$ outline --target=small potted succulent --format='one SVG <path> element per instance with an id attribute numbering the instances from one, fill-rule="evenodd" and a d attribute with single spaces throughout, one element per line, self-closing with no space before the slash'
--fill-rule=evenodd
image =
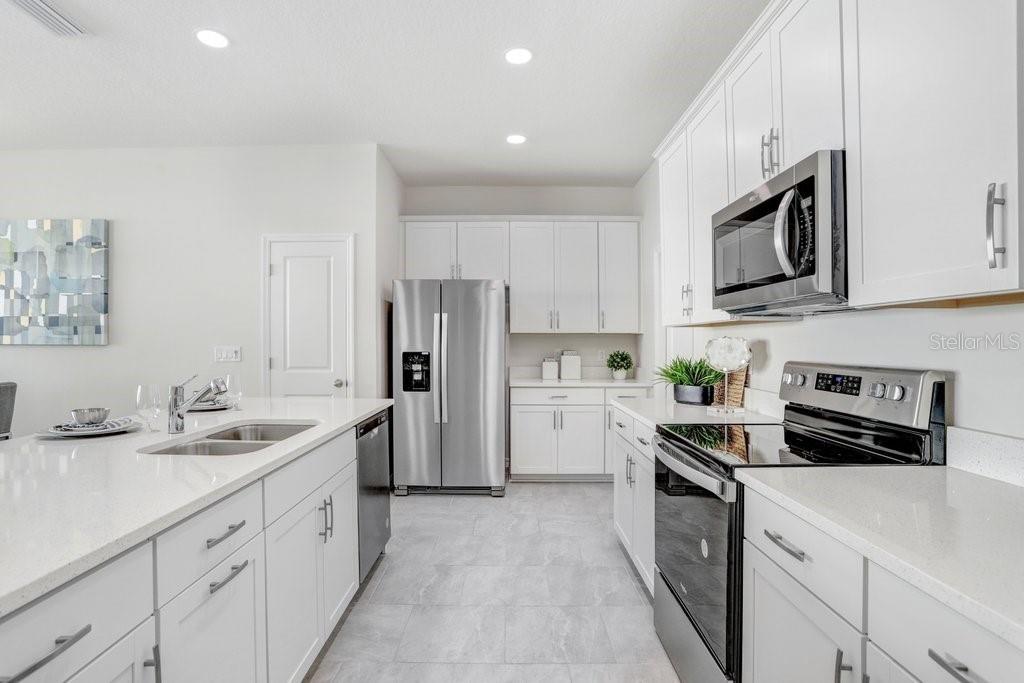
<path id="1" fill-rule="evenodd" d="M 633 368 L 633 360 L 630 354 L 625 351 L 618 350 L 610 353 L 607 359 L 607 366 L 612 372 L 613 379 L 619 381 L 626 379 L 628 371 Z"/>
<path id="2" fill-rule="evenodd" d="M 656 373 L 660 380 L 672 384 L 675 401 L 681 403 L 697 405 L 712 405 L 714 398 L 714 387 L 724 377 L 723 373 L 715 369 L 703 358 L 689 358 L 677 357 L 658 369 Z"/>

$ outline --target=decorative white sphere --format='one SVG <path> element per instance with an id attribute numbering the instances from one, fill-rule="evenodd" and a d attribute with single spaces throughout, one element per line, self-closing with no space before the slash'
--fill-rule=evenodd
<path id="1" fill-rule="evenodd" d="M 748 341 L 744 338 L 723 336 L 709 340 L 705 349 L 705 356 L 709 364 L 716 369 L 723 372 L 736 372 L 748 366 L 751 360 L 752 354 Z"/>

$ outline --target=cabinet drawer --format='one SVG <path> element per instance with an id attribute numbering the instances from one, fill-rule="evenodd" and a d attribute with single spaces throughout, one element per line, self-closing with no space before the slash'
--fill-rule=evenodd
<path id="1" fill-rule="evenodd" d="M 613 400 L 624 400 L 640 398 L 646 398 L 648 394 L 648 389 L 643 387 L 631 388 L 622 387 L 624 388 L 611 388 L 605 389 L 605 402 L 609 403 Z"/>
<path id="2" fill-rule="evenodd" d="M 262 483 L 258 482 L 200 512 L 156 538 L 157 589 L 157 605 L 164 604 L 262 530 L 263 518 Z"/>
<path id="3" fill-rule="evenodd" d="M 949 682 L 956 680 L 937 659 L 950 665 L 955 661 L 968 667 L 968 680 L 991 683 L 1019 680 L 1024 667 L 1024 653 L 1012 645 L 877 565 L 868 564 L 868 634 L 872 641 L 915 676 L 924 681 Z"/>
<path id="4" fill-rule="evenodd" d="M 153 612 L 153 559 L 152 545 L 148 542 L 86 575 L 15 615 L 0 624 L 0 677 L 12 677 L 54 653 L 61 651 L 38 670 L 30 681 L 63 681 L 146 620 Z M 59 638 L 68 638 L 61 645 L 54 643 Z"/>
<path id="5" fill-rule="evenodd" d="M 604 405 L 604 390 L 599 388 L 566 388 L 562 387 L 540 388 L 511 388 L 510 393 L 510 404 L 515 405 Z"/>
<path id="6" fill-rule="evenodd" d="M 744 513 L 744 534 L 747 539 L 814 593 L 824 602 L 859 630 L 863 631 L 863 589 L 864 561 L 861 555 L 813 526 L 748 488 L 745 492 Z"/>
<path id="7" fill-rule="evenodd" d="M 355 459 L 355 430 L 352 429 L 321 445 L 264 478 L 264 524 L 268 525 L 278 518 L 335 474 Z"/>
<path id="8" fill-rule="evenodd" d="M 652 444 L 655 431 L 648 425 L 639 421 L 634 421 L 634 434 L 632 446 L 649 460 L 653 462 L 655 458 Z"/>
<path id="9" fill-rule="evenodd" d="M 615 409 L 613 417 L 613 427 L 617 434 L 621 435 L 631 446 L 634 445 L 634 429 L 635 419 L 619 409 Z"/>

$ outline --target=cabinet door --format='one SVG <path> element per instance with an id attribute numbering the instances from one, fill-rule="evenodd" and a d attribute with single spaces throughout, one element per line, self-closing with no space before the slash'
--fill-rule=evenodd
<path id="1" fill-rule="evenodd" d="M 843 683 L 853 683 L 862 681 L 861 635 L 834 612 L 748 541 L 744 541 L 743 592 L 742 679 L 752 681 L 786 681 L 790 683 L 817 683 L 837 680 Z M 845 668 L 836 679 L 837 658 Z"/>
<path id="2" fill-rule="evenodd" d="M 637 222 L 600 222 L 599 227 L 599 290 L 600 308 L 599 331 L 611 333 L 638 333 L 640 324 L 639 305 L 639 232 Z"/>
<path id="3" fill-rule="evenodd" d="M 917 679 L 912 676 L 902 667 L 886 655 L 872 643 L 868 642 L 866 647 L 865 680 L 871 683 L 915 683 Z"/>
<path id="4" fill-rule="evenodd" d="M 844 149 L 841 20 L 840 0 L 796 0 L 787 6 L 773 24 L 770 31 L 775 75 L 775 118 L 781 145 L 781 164 L 784 169 L 821 149 Z"/>
<path id="5" fill-rule="evenodd" d="M 634 481 L 633 490 L 633 520 L 632 553 L 635 566 L 649 591 L 653 594 L 654 569 L 655 552 L 654 545 L 654 515 L 655 495 L 654 464 L 646 457 L 634 452 L 632 476 Z"/>
<path id="6" fill-rule="evenodd" d="M 615 436 L 614 443 L 613 501 L 613 519 L 616 532 L 627 551 L 631 551 L 633 531 L 633 492 L 631 475 L 632 463 L 631 447 L 622 437 Z"/>
<path id="7" fill-rule="evenodd" d="M 557 473 L 562 474 L 601 474 L 604 470 L 604 406 L 566 406 L 558 409 L 558 444 Z"/>
<path id="8" fill-rule="evenodd" d="M 266 529 L 267 581 L 267 642 L 269 677 L 271 681 L 300 681 L 323 646 L 324 622 L 322 596 L 322 570 L 327 518 L 328 514 L 322 490 L 318 488 Z"/>
<path id="9" fill-rule="evenodd" d="M 328 481 L 324 486 L 321 495 L 328 500 L 328 535 L 323 548 L 323 581 L 324 635 L 329 635 L 349 604 L 359 585 L 358 533 L 357 462 L 352 462 Z"/>
<path id="10" fill-rule="evenodd" d="M 990 0 L 981 12 L 974 2 L 930 2 L 925 13 L 917 3 L 882 0 L 844 1 L 844 82 L 846 94 L 849 283 L 851 304 L 861 305 L 981 294 L 1019 288 L 1018 110 L 1019 3 L 1012 0 Z M 996 197 L 1005 199 L 1005 205 L 992 205 L 994 248 L 1006 248 L 1006 254 L 991 254 L 987 242 L 988 187 L 994 183 Z"/>
<path id="11" fill-rule="evenodd" d="M 462 279 L 496 279 L 509 281 L 509 224 L 505 222 L 459 222 L 457 232 L 457 276 Z"/>
<path id="12" fill-rule="evenodd" d="M 732 182 L 728 197 L 734 198 L 751 190 L 764 182 L 778 167 L 772 168 L 768 150 L 762 143 L 766 145 L 770 142 L 773 126 L 772 66 L 769 34 L 765 34 L 743 57 L 725 79 L 725 87 L 728 110 L 728 150 Z M 724 202 L 711 211 L 716 211 L 726 206 Z"/>
<path id="13" fill-rule="evenodd" d="M 243 546 L 159 610 L 162 679 L 168 681 L 267 681 L 266 660 L 266 630 L 268 622 L 265 606 L 264 537 L 262 532 Z M 288 623 L 289 628 L 301 628 L 301 623 Z"/>
<path id="14" fill-rule="evenodd" d="M 558 446 L 557 415 L 557 408 L 549 406 L 530 406 L 519 405 L 511 407 L 511 423 L 510 427 L 511 451 L 511 474 L 557 474 L 557 450 Z"/>
<path id="15" fill-rule="evenodd" d="M 552 222 L 513 222 L 510 226 L 510 332 L 554 332 L 554 227 Z"/>
<path id="16" fill-rule="evenodd" d="M 696 115 L 688 130 L 690 166 L 689 170 L 690 192 L 693 305 L 691 323 L 702 323 L 726 320 L 729 315 L 713 309 L 713 263 L 712 216 L 729 202 L 727 136 L 724 92 L 721 86 Z"/>
<path id="17" fill-rule="evenodd" d="M 156 669 L 157 661 L 155 657 L 156 638 L 155 617 L 150 617 L 134 630 L 111 647 L 72 677 L 67 679 L 67 683 L 153 683 L 156 679 Z M 147 660 L 152 665 L 146 666 Z"/>
<path id="18" fill-rule="evenodd" d="M 405 226 L 405 237 L 406 279 L 447 279 L 455 277 L 457 235 L 456 222 L 407 222 Z"/>
<path id="19" fill-rule="evenodd" d="M 689 322 L 692 305 L 691 270 L 691 257 L 687 139 L 683 134 L 675 147 L 659 160 L 660 244 L 660 263 L 662 325 L 680 325 Z"/>
<path id="20" fill-rule="evenodd" d="M 594 222 L 555 222 L 555 331 L 560 332 L 598 332 L 599 305 L 598 249 L 598 225 Z"/>

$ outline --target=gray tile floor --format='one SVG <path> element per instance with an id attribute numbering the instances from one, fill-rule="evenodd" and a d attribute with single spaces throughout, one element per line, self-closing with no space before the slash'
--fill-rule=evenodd
<path id="1" fill-rule="evenodd" d="M 418 495 L 392 499 L 393 536 L 386 555 L 351 606 L 348 616 L 311 678 L 314 683 L 353 681 L 678 681 L 653 628 L 650 600 L 617 542 L 612 526 L 612 484 L 552 484 L 510 484 L 505 497 Z"/>

